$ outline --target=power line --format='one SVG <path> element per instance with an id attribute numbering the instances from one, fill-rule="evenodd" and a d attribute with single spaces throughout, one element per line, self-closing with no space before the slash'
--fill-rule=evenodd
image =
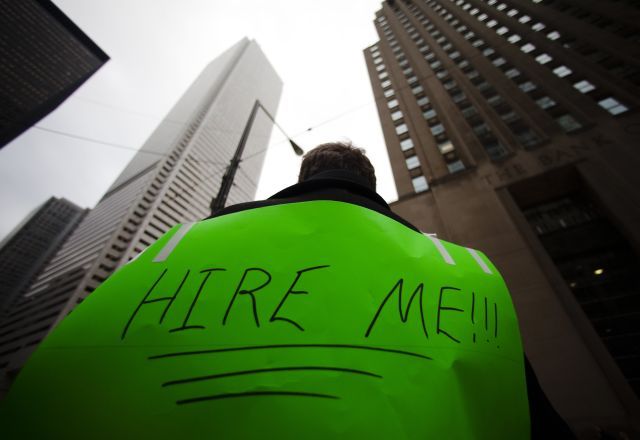
<path id="1" fill-rule="evenodd" d="M 146 154 L 155 155 L 161 157 L 167 157 L 174 153 L 173 151 L 169 153 L 162 153 L 145 150 L 110 142 L 102 141 L 97 139 L 74 134 L 72 133 L 62 131 L 34 125 L 33 128 L 67 137 L 99 144 L 116 148 L 133 151 Z M 191 158 L 193 161 L 215 165 L 223 165 L 226 163 L 211 161 L 205 159 L 201 159 Z"/>

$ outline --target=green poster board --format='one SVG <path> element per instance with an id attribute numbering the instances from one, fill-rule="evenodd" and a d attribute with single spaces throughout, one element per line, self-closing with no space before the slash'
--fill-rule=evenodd
<path id="1" fill-rule="evenodd" d="M 316 201 L 260 208 L 174 228 L 133 261 L 118 270 L 67 317 L 33 355 L 0 408 L 0 425 L 9 438 L 64 438 L 245 439 L 264 438 L 515 439 L 529 438 L 529 425 L 522 350 L 516 316 L 506 286 L 493 264 L 481 253 L 422 235 L 372 210 L 341 202 Z"/>

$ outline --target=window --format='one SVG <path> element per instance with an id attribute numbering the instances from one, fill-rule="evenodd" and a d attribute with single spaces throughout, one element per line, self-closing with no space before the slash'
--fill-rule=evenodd
<path id="1" fill-rule="evenodd" d="M 473 79 L 477 77 L 479 77 L 479 75 L 478 71 L 474 69 L 467 73 L 466 75 L 469 79 Z"/>
<path id="2" fill-rule="evenodd" d="M 560 33 L 556 31 L 553 31 L 549 33 L 548 32 L 547 37 L 551 40 L 557 40 L 559 37 L 560 39 Z"/>
<path id="3" fill-rule="evenodd" d="M 376 71 L 381 72 L 379 71 L 385 70 L 385 66 L 384 64 L 380 64 L 376 66 Z"/>
<path id="4" fill-rule="evenodd" d="M 507 150 L 495 137 L 491 136 L 487 136 L 482 140 L 482 144 L 490 158 L 494 160 L 499 159 L 507 155 Z"/>
<path id="5" fill-rule="evenodd" d="M 534 59 L 537 61 L 537 62 L 543 65 L 547 63 L 553 59 L 553 58 L 546 53 L 544 53 L 539 55 Z"/>
<path id="6" fill-rule="evenodd" d="M 461 56 L 459 51 L 455 51 L 450 54 L 449 53 L 450 58 L 455 60 L 456 59 Z"/>
<path id="7" fill-rule="evenodd" d="M 506 124 L 511 123 L 516 121 L 520 119 L 518 115 L 512 110 L 504 114 L 500 115 L 500 117 Z"/>
<path id="8" fill-rule="evenodd" d="M 444 132 L 444 128 L 442 124 L 437 124 L 431 127 L 430 126 L 431 133 L 435 136 L 436 136 L 443 133 Z"/>
<path id="9" fill-rule="evenodd" d="M 513 44 L 514 44 L 521 40 L 521 37 L 517 34 L 512 34 L 508 39 L 509 42 Z"/>
<path id="10" fill-rule="evenodd" d="M 414 190 L 417 193 L 423 192 L 428 190 L 429 188 L 427 181 L 425 177 L 426 176 L 419 176 L 412 179 L 412 182 Z"/>
<path id="11" fill-rule="evenodd" d="M 523 83 L 522 83 L 518 86 L 522 91 L 526 93 L 528 92 L 536 89 L 536 85 L 531 81 L 527 81 Z"/>
<path id="12" fill-rule="evenodd" d="M 519 11 L 516 9 L 512 9 L 506 14 L 510 17 L 512 17 L 518 14 Z"/>
<path id="13" fill-rule="evenodd" d="M 506 4 L 502 3 L 501 4 L 497 6 L 497 9 L 501 11 L 505 9 L 507 6 Z"/>
<path id="14" fill-rule="evenodd" d="M 498 24 L 499 23 L 495 20 L 493 19 L 489 21 L 485 24 L 489 27 L 492 28 Z"/>
<path id="15" fill-rule="evenodd" d="M 422 106 L 428 103 L 429 103 L 429 101 L 428 97 L 424 96 L 420 98 L 417 101 L 418 106 Z"/>
<path id="16" fill-rule="evenodd" d="M 411 84 L 416 83 L 418 80 L 418 78 L 414 75 L 408 78 L 407 79 L 408 83 Z"/>
<path id="17" fill-rule="evenodd" d="M 383 89 L 388 87 L 391 86 L 391 81 L 387 79 L 388 80 L 383 81 L 381 84 L 381 86 Z"/>
<path id="18" fill-rule="evenodd" d="M 388 73 L 385 71 L 379 74 L 378 75 L 379 79 L 382 80 L 388 77 Z"/>
<path id="19" fill-rule="evenodd" d="M 418 157 L 414 155 L 415 156 L 411 156 L 406 159 L 406 165 L 409 170 L 411 170 L 419 167 L 420 165 L 420 163 Z"/>
<path id="20" fill-rule="evenodd" d="M 565 114 L 560 116 L 555 119 L 556 121 L 561 127 L 565 132 L 571 132 L 576 130 L 582 127 L 582 126 L 575 118 L 568 114 Z"/>
<path id="21" fill-rule="evenodd" d="M 400 142 L 400 146 L 402 150 L 402 151 L 406 151 L 414 147 L 414 146 L 413 142 L 411 138 L 406 138 L 408 139 L 405 139 Z"/>
<path id="22" fill-rule="evenodd" d="M 416 95 L 423 92 L 424 90 L 422 86 L 418 85 L 419 86 L 414 87 L 411 89 L 413 94 Z"/>
<path id="23" fill-rule="evenodd" d="M 504 102 L 501 96 L 499 95 L 495 95 L 487 99 L 487 102 L 492 106 L 497 106 L 503 103 Z"/>
<path id="24" fill-rule="evenodd" d="M 488 15 L 485 13 L 480 14 L 477 18 L 478 20 L 483 21 L 488 18 Z"/>
<path id="25" fill-rule="evenodd" d="M 556 102 L 548 96 L 545 96 L 535 101 L 542 109 L 547 109 L 552 107 L 556 105 Z"/>
<path id="26" fill-rule="evenodd" d="M 506 63 L 506 61 L 503 57 L 499 57 L 492 61 L 493 64 L 498 67 Z"/>
<path id="27" fill-rule="evenodd" d="M 506 71 L 505 74 L 508 78 L 513 78 L 518 76 L 521 74 L 519 70 L 514 67 Z"/>
<path id="28" fill-rule="evenodd" d="M 465 100 L 466 99 L 466 95 L 462 92 L 461 92 L 452 96 L 452 100 L 457 104 Z"/>
<path id="29" fill-rule="evenodd" d="M 530 43 L 527 43 L 521 47 L 521 50 L 526 53 L 528 53 L 536 49 L 534 45 Z"/>
<path id="30" fill-rule="evenodd" d="M 436 112 L 434 109 L 430 109 L 424 112 L 423 113 L 423 117 L 426 119 L 430 119 L 436 117 Z"/>
<path id="31" fill-rule="evenodd" d="M 489 134 L 490 134 L 490 130 L 487 124 L 483 122 L 480 123 L 472 127 L 473 131 L 479 136 L 483 136 Z"/>
<path id="32" fill-rule="evenodd" d="M 541 141 L 537 134 L 527 127 L 524 127 L 514 133 L 516 137 L 521 144 L 527 147 L 531 147 L 536 145 L 540 143 Z"/>
<path id="33" fill-rule="evenodd" d="M 447 163 L 447 167 L 450 173 L 455 173 L 461 171 L 465 169 L 464 165 L 461 160 L 460 161 L 459 159 L 455 161 L 450 163 Z"/>
<path id="34" fill-rule="evenodd" d="M 392 120 L 395 121 L 396 121 L 402 118 L 403 116 L 402 112 L 398 110 L 399 111 L 394 111 L 391 115 Z"/>
<path id="35" fill-rule="evenodd" d="M 525 23 L 529 22 L 531 19 L 531 17 L 527 15 L 522 15 L 524 16 L 520 17 L 519 22 L 524 24 Z"/>
<path id="36" fill-rule="evenodd" d="M 553 69 L 553 73 L 557 75 L 558 77 L 562 78 L 571 74 L 572 72 L 573 71 L 566 66 L 563 65 Z"/>
<path id="37" fill-rule="evenodd" d="M 602 100 L 598 101 L 598 104 L 603 108 L 613 115 L 621 114 L 627 111 L 628 107 L 618 101 L 614 97 L 609 97 Z"/>
<path id="38" fill-rule="evenodd" d="M 439 61 L 435 61 L 430 64 L 430 67 L 435 70 L 436 69 L 441 66 L 441 62 Z"/>
<path id="39" fill-rule="evenodd" d="M 473 41 L 472 45 L 475 47 L 479 47 L 483 45 L 484 45 L 484 40 L 480 39 L 476 39 L 478 40 Z"/>
<path id="40" fill-rule="evenodd" d="M 383 61 L 381 57 L 378 57 L 373 59 L 374 64 L 379 64 L 383 62 L 381 61 Z"/>
<path id="41" fill-rule="evenodd" d="M 384 96 L 388 98 L 395 95 L 395 93 L 393 89 L 389 89 L 384 91 Z"/>
<path id="42" fill-rule="evenodd" d="M 587 80 L 583 80 L 578 82 L 574 83 L 574 87 L 582 93 L 584 94 L 589 92 L 595 89 L 595 86 Z"/>
<path id="43" fill-rule="evenodd" d="M 407 125 L 403 123 L 395 127 L 396 133 L 399 135 L 401 135 L 408 132 L 408 129 Z"/>
<path id="44" fill-rule="evenodd" d="M 489 56 L 495 53 L 495 50 L 491 48 L 485 48 L 482 53 L 486 56 Z"/>
<path id="45" fill-rule="evenodd" d="M 475 107 L 471 106 L 468 107 L 462 110 L 462 113 L 464 117 L 468 119 L 476 115 L 477 113 Z"/>
<path id="46" fill-rule="evenodd" d="M 398 101 L 395 99 L 393 99 L 387 102 L 387 104 L 388 108 L 392 109 L 398 106 Z"/>
<path id="47" fill-rule="evenodd" d="M 507 27 L 503 26 L 502 26 L 495 31 L 500 35 L 503 35 L 509 31 L 509 29 Z"/>
<path id="48" fill-rule="evenodd" d="M 539 22 L 532 26 L 532 29 L 537 32 L 545 28 L 546 27 L 543 23 Z"/>
<path id="49" fill-rule="evenodd" d="M 439 151 L 443 154 L 446 154 L 454 151 L 454 147 L 451 141 L 450 140 L 446 140 L 444 141 L 439 143 L 438 146 Z"/>

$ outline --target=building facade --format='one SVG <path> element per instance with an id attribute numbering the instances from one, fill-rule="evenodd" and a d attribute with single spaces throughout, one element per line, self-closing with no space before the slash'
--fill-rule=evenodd
<path id="1" fill-rule="evenodd" d="M 4 330 L 12 324 L 3 319 L 4 311 L 11 307 L 11 303 L 22 291 L 26 289 L 37 274 L 58 249 L 68 235 L 72 232 L 88 211 L 65 199 L 52 197 L 30 213 L 0 244 L 0 338 Z"/>
<path id="2" fill-rule="evenodd" d="M 16 322 L 13 332 L 0 337 L 0 373 L 13 377 L 48 332 L 116 269 L 134 257 L 176 224 L 201 220 L 210 214 L 210 201 L 217 191 L 223 174 L 235 151 L 256 99 L 275 116 L 281 93 L 282 82 L 256 42 L 245 38 L 210 63 L 179 100 L 91 212 L 86 217 L 14 307 L 30 317 L 38 325 Z M 253 199 L 273 124 L 263 111 L 256 117 L 244 150 L 243 158 L 228 198 L 229 203 L 247 202 Z"/>
<path id="3" fill-rule="evenodd" d="M 57 107 L 104 64 L 109 60 L 108 56 L 62 12 L 50 0 L 26 0 L 20 1 L 0 0 L 1 13 L 0 17 L 0 60 L 0 149 Z"/>
<path id="4" fill-rule="evenodd" d="M 423 229 L 444 239 L 484 251 L 500 269 L 510 289 L 520 320 L 525 350 L 550 401 L 583 438 L 597 438 L 598 433 L 638 435 L 640 415 L 640 283 L 635 275 L 640 271 L 640 181 L 640 154 L 635 146 L 640 142 L 640 5 L 629 1 L 541 0 L 400 0 L 384 2 L 374 21 L 380 40 L 364 52 L 399 196 L 391 209 Z"/>

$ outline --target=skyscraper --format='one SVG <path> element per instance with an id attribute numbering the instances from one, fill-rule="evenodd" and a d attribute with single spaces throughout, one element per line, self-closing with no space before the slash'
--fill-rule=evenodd
<path id="1" fill-rule="evenodd" d="M 3 312 L 17 295 L 28 287 L 33 278 L 60 247 L 64 240 L 74 229 L 88 211 L 79 207 L 68 200 L 52 197 L 30 213 L 0 244 L 0 334 L 4 332 L 10 324 L 3 319 Z"/>
<path id="2" fill-rule="evenodd" d="M 638 429 L 640 382 L 640 284 L 635 275 L 640 269 L 640 205 L 637 143 L 640 139 L 640 75 L 638 3 L 629 1 L 581 2 L 570 0 L 388 0 L 376 14 L 375 25 L 381 39 L 364 51 L 399 196 L 392 209 L 426 231 L 436 233 L 442 238 L 485 251 L 502 271 L 518 309 L 526 351 L 546 392 L 561 414 L 581 433 L 601 429 L 613 432 Z"/>
<path id="3" fill-rule="evenodd" d="M 26 0 L 17 2 L 9 0 L 0 0 L 0 30 L 0 95 L 0 149 L 57 107 L 104 64 L 110 58 L 60 10 L 50 0 Z"/>
<path id="4" fill-rule="evenodd" d="M 14 373 L 53 327 L 117 268 L 132 258 L 176 224 L 201 220 L 210 214 L 209 205 L 219 186 L 221 178 L 234 153 L 256 99 L 274 116 L 283 84 L 256 42 L 245 38 L 210 63 L 187 90 L 124 170 L 33 283 L 22 300 L 25 315 L 30 315 L 47 305 L 46 319 L 38 321 L 38 327 L 15 324 L 15 331 L 0 335 L 0 373 Z M 265 112 L 259 112 L 252 127 L 240 167 L 229 195 L 229 204 L 253 200 L 272 125 Z"/>

